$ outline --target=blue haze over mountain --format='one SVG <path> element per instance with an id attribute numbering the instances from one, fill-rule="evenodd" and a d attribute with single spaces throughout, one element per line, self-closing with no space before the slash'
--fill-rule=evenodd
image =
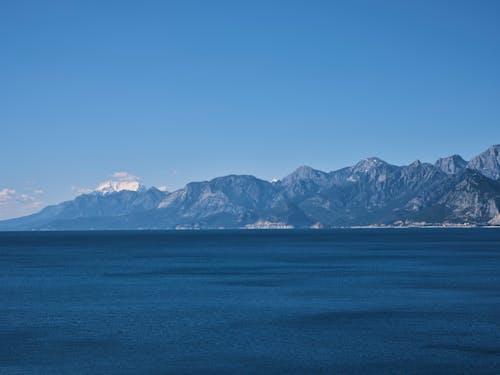
<path id="1" fill-rule="evenodd" d="M 248 175 L 230 175 L 207 181 L 189 183 L 183 188 L 170 193 L 152 187 L 148 189 L 141 185 L 132 185 L 136 190 L 104 190 L 81 195 L 74 200 L 47 207 L 38 213 L 24 217 L 0 222 L 0 230 L 50 229 L 178 229 L 201 228 L 295 228 L 380 225 L 472 224 L 487 225 L 500 225 L 500 145 L 493 145 L 467 163 L 458 155 L 440 159 L 434 165 L 418 161 L 406 166 L 395 166 L 375 157 L 365 159 L 353 166 L 330 172 L 319 171 L 303 165 L 281 180 L 270 182 Z"/>

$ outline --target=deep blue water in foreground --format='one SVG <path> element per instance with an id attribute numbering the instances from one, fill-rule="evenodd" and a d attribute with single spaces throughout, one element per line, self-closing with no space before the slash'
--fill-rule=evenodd
<path id="1" fill-rule="evenodd" d="M 56 232 L 0 233 L 0 374 L 76 374 L 291 373 L 399 373 L 403 374 L 464 373 L 500 374 L 500 229 L 423 229 L 363 230 L 326 231 L 98 232 Z"/>

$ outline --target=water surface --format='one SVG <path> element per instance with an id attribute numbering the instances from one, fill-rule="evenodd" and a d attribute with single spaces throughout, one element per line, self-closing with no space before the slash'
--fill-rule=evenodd
<path id="1" fill-rule="evenodd" d="M 372 230 L 360 229 L 328 231 L 72 232 L 32 232 L 0 233 L 0 374 L 167 374 L 202 373 L 212 374 L 257 373 L 421 373 L 498 373 L 500 366 L 500 229 L 412 229 Z"/>

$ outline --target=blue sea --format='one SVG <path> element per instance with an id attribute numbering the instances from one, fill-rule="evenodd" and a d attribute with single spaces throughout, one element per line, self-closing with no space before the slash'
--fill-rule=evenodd
<path id="1" fill-rule="evenodd" d="M 327 231 L 187 231 L 73 232 L 34 232 L 0 233 L 0 374 L 380 374 L 500 374 L 500 229 L 348 229 Z"/>

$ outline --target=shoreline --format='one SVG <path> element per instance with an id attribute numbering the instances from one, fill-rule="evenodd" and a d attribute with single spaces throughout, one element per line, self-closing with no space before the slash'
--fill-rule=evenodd
<path id="1" fill-rule="evenodd" d="M 496 229 L 500 229 L 500 225 L 412 225 L 402 226 L 380 225 L 369 225 L 365 226 L 345 226 L 322 228 L 310 228 L 312 227 L 300 228 L 289 227 L 283 228 L 248 228 L 242 227 L 220 228 L 146 228 L 124 229 L 97 229 L 93 228 L 87 229 L 41 229 L 19 230 L 0 230 L 0 233 L 29 232 L 216 232 L 214 231 L 222 232 L 226 231 L 228 232 L 241 231 L 250 232 L 254 231 L 258 232 L 277 231 L 303 231 L 320 232 L 340 230 L 361 230 L 368 229 L 372 230 L 413 229 Z"/>

